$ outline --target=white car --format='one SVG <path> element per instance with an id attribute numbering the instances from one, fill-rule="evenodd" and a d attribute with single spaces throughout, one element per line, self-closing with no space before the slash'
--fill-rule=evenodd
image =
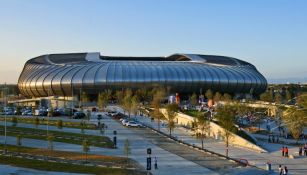
<path id="1" fill-rule="evenodd" d="M 130 122 L 126 119 L 124 119 L 121 121 L 124 126 L 126 125 L 126 123 Z"/>
<path id="2" fill-rule="evenodd" d="M 143 125 L 139 123 L 133 121 L 129 121 L 125 123 L 125 126 L 132 127 L 142 127 Z"/>

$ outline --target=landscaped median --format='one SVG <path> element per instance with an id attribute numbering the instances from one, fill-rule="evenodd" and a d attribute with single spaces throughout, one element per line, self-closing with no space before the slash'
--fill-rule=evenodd
<path id="1" fill-rule="evenodd" d="M 84 161 L 85 159 L 84 154 L 71 152 L 61 151 L 54 151 L 43 149 L 32 148 L 20 146 L 7 145 L 8 154 L 0 154 L 0 164 L 5 164 L 19 167 L 30 168 L 39 170 L 50 171 L 66 172 L 75 173 L 98 174 L 114 174 L 118 175 L 125 174 L 146 174 L 140 167 L 137 163 L 130 159 L 120 157 L 116 157 L 97 155 L 87 155 L 86 165 Z M 0 152 L 3 152 L 4 145 L 0 144 Z"/>
<path id="2" fill-rule="evenodd" d="M 95 130 L 98 128 L 93 124 L 91 124 L 84 121 L 62 121 L 61 119 L 57 120 L 48 120 L 48 118 L 46 117 L 33 117 L 15 116 L 9 116 L 11 117 L 6 117 L 8 122 L 12 122 L 14 124 L 18 125 L 18 123 L 20 123 L 33 124 L 34 126 L 41 125 L 45 125 L 56 126 L 60 128 L 63 127 L 73 128 L 82 129 L 90 129 Z M 4 116 L 0 116 L 0 121 L 4 121 L 5 120 Z M 58 124 L 61 123 L 60 125 Z"/>
<path id="3" fill-rule="evenodd" d="M 75 133 L 56 131 L 50 131 L 49 129 L 48 133 L 52 135 L 54 137 L 53 141 L 57 142 L 61 142 L 81 145 L 84 139 L 88 140 L 91 146 L 101 147 L 106 148 L 114 148 L 114 144 L 113 143 L 108 137 L 104 136 L 99 136 Z M 47 132 L 46 130 L 31 128 L 27 128 L 11 126 L 7 126 L 7 135 L 16 137 L 19 136 L 23 138 L 28 138 L 32 139 L 45 140 L 47 139 Z M 0 135 L 4 135 L 4 126 L 0 124 Z"/>

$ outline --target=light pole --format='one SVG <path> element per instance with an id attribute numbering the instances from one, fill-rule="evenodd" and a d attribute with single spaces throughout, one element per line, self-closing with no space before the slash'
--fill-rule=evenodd
<path id="1" fill-rule="evenodd" d="M 49 118 L 51 114 L 51 112 L 53 112 L 51 109 L 51 98 L 49 98 L 50 90 L 48 90 L 47 93 L 48 99 L 49 97 L 48 107 L 47 122 L 47 138 L 49 135 Z"/>
<path id="2" fill-rule="evenodd" d="M 4 133 L 5 132 L 4 147 L 4 154 L 8 153 L 7 152 L 7 119 L 6 112 L 4 112 L 5 122 L 5 129 Z M 6 82 L 4 85 L 5 87 L 3 88 L 2 88 L 4 96 L 4 109 L 8 108 L 7 107 L 7 92 L 8 88 L 6 86 Z"/>
<path id="3" fill-rule="evenodd" d="M 73 85 L 72 86 L 72 90 L 71 88 L 72 92 L 72 100 L 71 98 L 72 102 L 71 111 L 71 116 L 75 115 L 73 114 L 74 102 L 74 98 Z"/>

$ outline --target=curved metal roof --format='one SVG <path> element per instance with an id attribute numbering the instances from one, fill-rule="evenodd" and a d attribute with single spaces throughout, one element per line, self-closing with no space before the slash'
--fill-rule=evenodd
<path id="1" fill-rule="evenodd" d="M 70 96 L 73 90 L 81 89 L 90 93 L 95 93 L 108 88 L 115 89 L 130 88 L 135 89 L 143 87 L 151 87 L 159 85 L 167 86 L 174 92 L 186 93 L 197 92 L 201 89 L 204 91 L 209 88 L 215 91 L 233 93 L 247 93 L 251 92 L 258 93 L 265 91 L 267 85 L 267 81 L 257 70 L 253 65 L 244 61 L 234 58 L 222 56 L 190 54 L 176 54 L 166 57 L 118 57 L 102 56 L 98 53 L 76 53 L 72 54 L 57 54 L 43 55 L 29 60 L 25 65 L 18 82 L 18 87 L 23 95 L 36 97 L 52 95 L 66 96 Z"/>

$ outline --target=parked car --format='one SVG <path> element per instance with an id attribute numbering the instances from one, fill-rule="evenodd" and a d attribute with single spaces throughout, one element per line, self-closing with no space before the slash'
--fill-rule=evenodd
<path id="1" fill-rule="evenodd" d="M 30 110 L 24 110 L 22 113 L 23 116 L 32 116 L 32 111 Z"/>
<path id="2" fill-rule="evenodd" d="M 122 118 L 126 118 L 127 116 L 126 115 L 121 113 L 118 113 L 112 116 L 113 118 L 118 120 Z"/>
<path id="3" fill-rule="evenodd" d="M 81 119 L 85 118 L 86 114 L 85 116 L 85 113 L 81 112 L 75 112 L 73 117 L 71 118 L 76 119 Z"/>
<path id="4" fill-rule="evenodd" d="M 125 124 L 129 122 L 129 120 L 128 119 L 124 119 L 122 120 L 121 121 L 124 126 L 127 125 Z"/>
<path id="5" fill-rule="evenodd" d="M 125 126 L 132 127 L 143 127 L 143 125 L 137 122 L 133 121 L 129 121 L 125 123 Z"/>

